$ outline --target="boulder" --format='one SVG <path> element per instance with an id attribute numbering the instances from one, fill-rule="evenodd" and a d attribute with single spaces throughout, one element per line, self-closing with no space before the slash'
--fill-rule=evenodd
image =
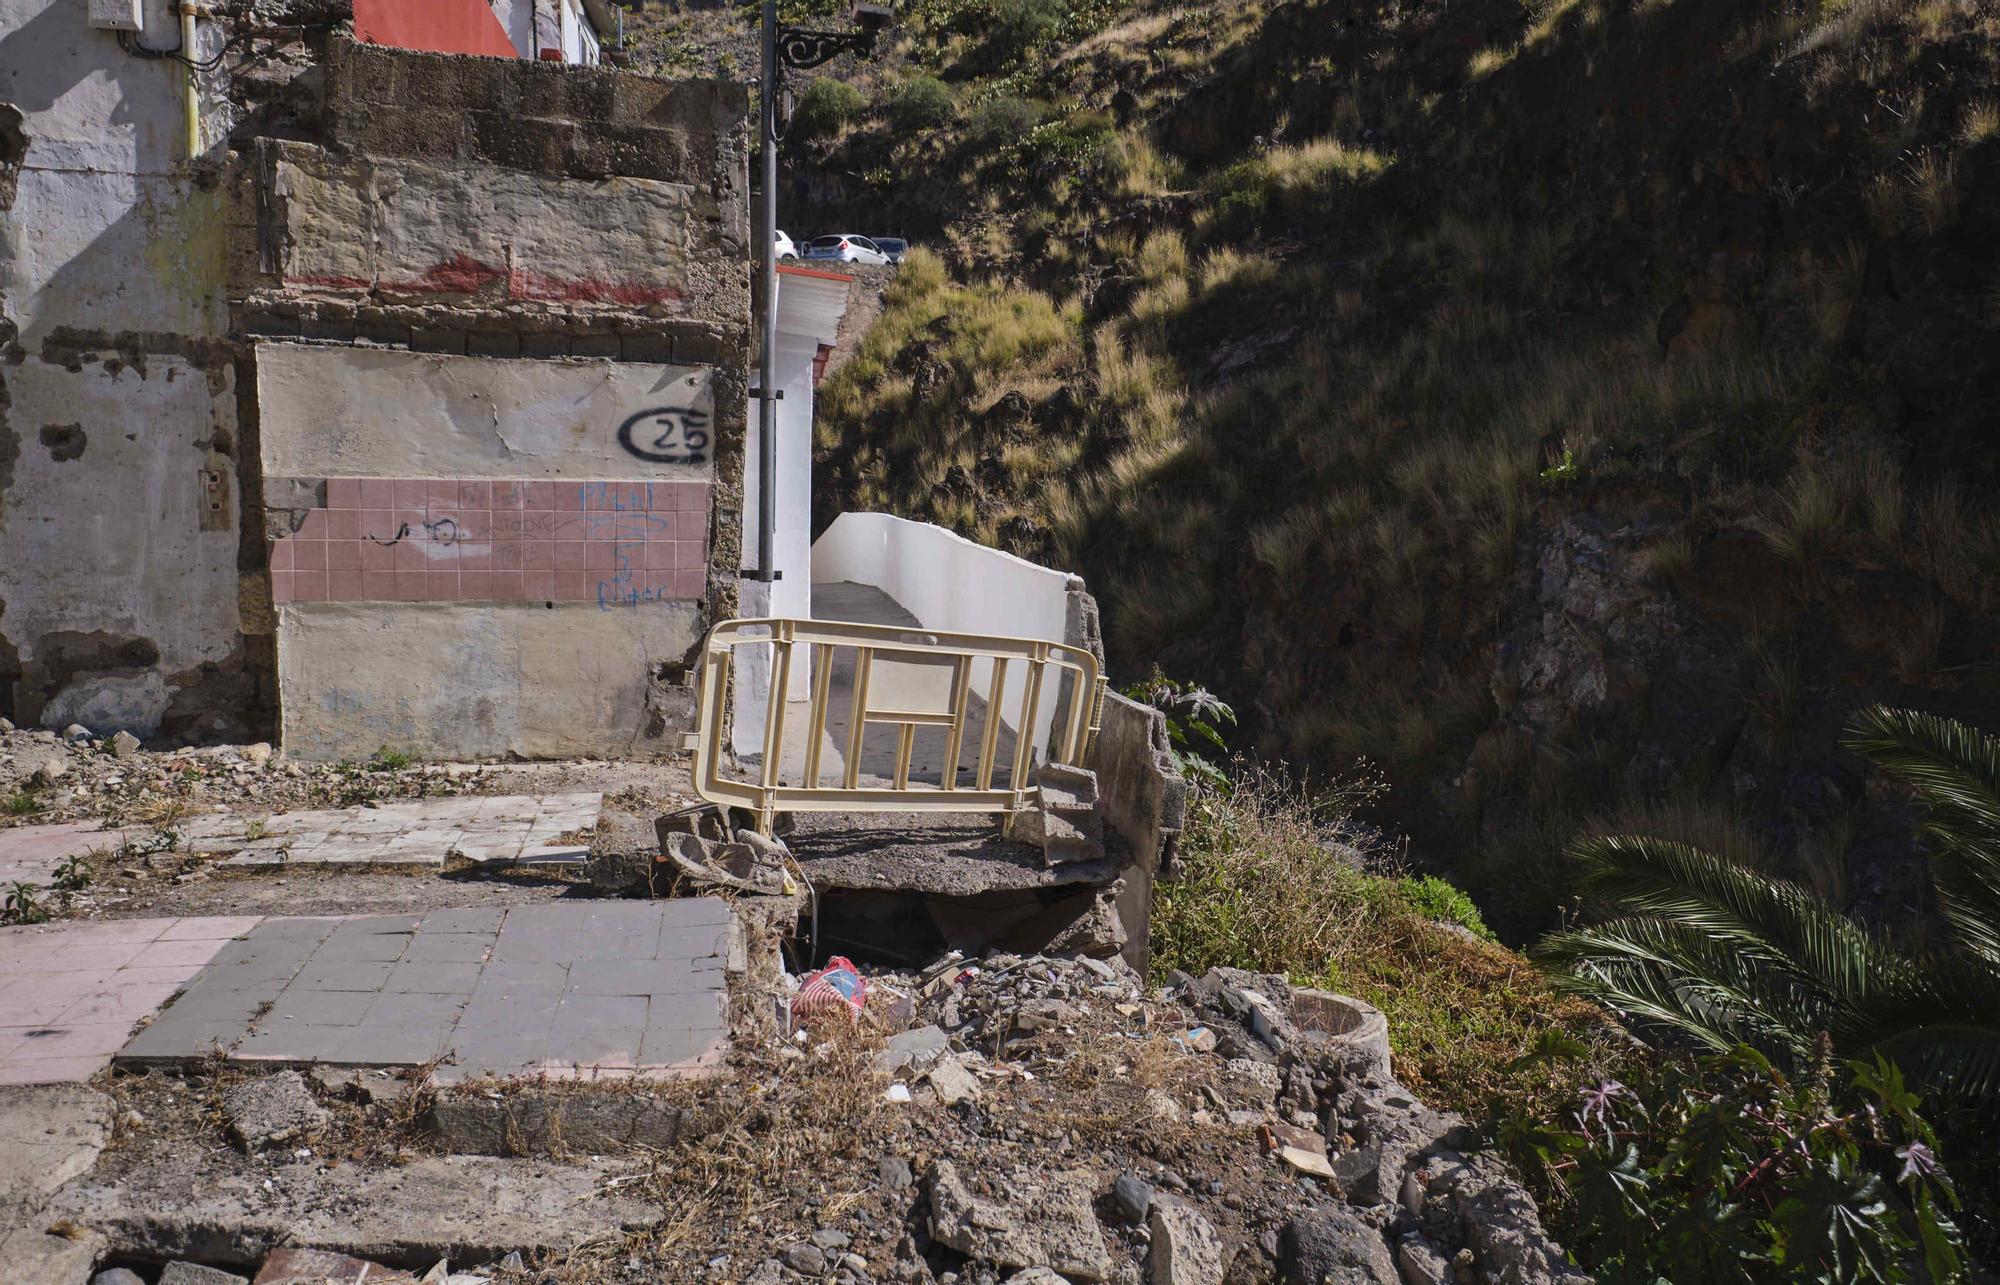
<path id="1" fill-rule="evenodd" d="M 1153 1202 L 1147 1219 L 1151 1238 L 1147 1261 L 1148 1285 L 1221 1285 L 1224 1269 L 1222 1242 L 1212 1226 L 1193 1206 L 1177 1198 L 1163 1198 Z"/>
<path id="2" fill-rule="evenodd" d="M 1154 1197 L 1153 1186 L 1129 1172 L 1122 1174 L 1115 1180 L 1112 1194 L 1117 1207 L 1127 1220 L 1135 1224 L 1146 1222 Z"/>
<path id="3" fill-rule="evenodd" d="M 1110 1279 L 1113 1263 L 1093 1210 L 1094 1182 L 1087 1172 L 1061 1172 L 1047 1175 L 1028 1172 L 994 1176 L 991 1196 L 978 1193 L 949 1160 L 938 1160 L 930 1172 L 930 1233 L 934 1240 L 961 1253 L 1005 1267 L 1048 1267 L 1073 1281 L 1098 1282 Z"/>
<path id="4" fill-rule="evenodd" d="M 1279 1237 L 1279 1278 L 1283 1285 L 1400 1285 L 1397 1269 L 1381 1232 L 1345 1208 L 1329 1206 L 1297 1216 L 1285 1225 Z"/>

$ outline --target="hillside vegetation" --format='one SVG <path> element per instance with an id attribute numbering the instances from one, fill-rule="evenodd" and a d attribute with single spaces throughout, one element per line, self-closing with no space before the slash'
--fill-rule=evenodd
<path id="1" fill-rule="evenodd" d="M 1567 886 L 1559 853 L 1578 832 L 1612 827 L 1719 846 L 1875 917 L 1923 902 L 1921 865 L 1855 758 L 1828 748 L 1847 713 L 1872 699 L 2000 723 L 1993 622 L 2000 533 L 1990 506 L 2000 355 L 2000 18 L 1972 0 L 1419 0 L 1410 3 L 919 0 L 885 57 L 804 76 L 786 152 L 785 220 L 807 231 L 853 221 L 929 247 L 902 267 L 881 322 L 822 393 L 816 473 L 821 520 L 852 506 L 921 517 L 1087 576 L 1103 605 L 1114 674 L 1161 668 L 1209 682 L 1246 714 L 1238 747 L 1319 775 L 1371 759 L 1392 783 L 1387 819 L 1414 834 L 1416 857 L 1471 885 L 1496 929 L 1517 940 L 1554 922 Z"/>

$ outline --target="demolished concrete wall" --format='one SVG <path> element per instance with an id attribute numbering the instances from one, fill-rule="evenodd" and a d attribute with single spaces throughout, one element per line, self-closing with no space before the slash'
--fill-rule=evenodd
<path id="1" fill-rule="evenodd" d="M 182 83 L 177 64 L 126 56 L 111 33 L 88 28 L 83 5 L 52 0 L 0 0 L 0 715 L 22 722 L 188 738 L 254 731 L 258 691 L 239 624 L 236 574 L 240 442 L 224 293 L 225 200 L 214 182 L 190 169 L 180 133 Z M 148 0 L 146 40 L 174 30 L 162 0 Z"/>
<path id="2" fill-rule="evenodd" d="M 184 64 L 136 52 L 174 46 L 179 26 L 160 0 L 124 47 L 68 0 L 0 0 L 0 659 L 0 716 L 182 740 L 271 735 L 286 685 L 308 700 L 285 709 L 281 727 L 320 754 L 366 754 L 389 740 L 422 753 L 487 754 L 626 749 L 677 730 L 688 702 L 677 678 L 699 629 L 735 606 L 749 318 L 746 90 L 735 84 L 655 81 L 606 69 L 416 53 L 353 43 L 340 5 L 236 3 L 201 21 L 196 50 L 222 59 L 199 75 L 195 145 L 181 136 Z M 508 638 L 482 653 L 506 693 L 596 673 L 621 703 L 582 701 L 589 718 L 551 737 L 503 699 L 469 721 L 463 702 L 410 703 L 366 744 L 313 721 L 315 708 L 365 706 L 453 663 L 405 658 L 373 690 L 312 639 L 309 614 L 335 600 L 372 604 L 379 618 L 447 602 L 470 636 Z M 490 569 L 459 558 L 452 576 L 373 584 L 354 541 L 392 540 L 408 506 L 386 532 L 361 533 L 360 481 L 424 486 L 423 527 L 435 489 L 493 481 L 512 489 L 454 489 L 445 517 L 510 513 Z M 539 625 L 496 626 L 490 616 L 532 603 L 556 620 L 586 610 L 647 619 L 569 624 L 605 652 L 517 675 L 502 657 L 537 657 Z M 592 523 L 604 549 L 567 548 L 553 507 L 525 508 L 560 480 L 577 527 Z M 434 620 L 411 628 L 436 642 Z"/>

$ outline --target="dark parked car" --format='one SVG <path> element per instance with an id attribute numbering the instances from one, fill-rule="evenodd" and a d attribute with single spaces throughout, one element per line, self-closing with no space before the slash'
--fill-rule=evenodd
<path id="1" fill-rule="evenodd" d="M 874 237 L 872 239 L 877 247 L 888 256 L 890 264 L 900 263 L 910 246 L 905 239 L 890 237 Z"/>

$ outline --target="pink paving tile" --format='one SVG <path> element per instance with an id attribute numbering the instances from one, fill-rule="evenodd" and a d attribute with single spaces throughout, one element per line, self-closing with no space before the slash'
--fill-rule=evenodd
<path id="1" fill-rule="evenodd" d="M 86 1024 L 63 1024 L 44 1028 L 46 1033 L 33 1035 L 16 1050 L 15 1058 L 40 1059 L 97 1056 L 107 1057 L 121 1048 L 130 1036 L 132 1023 L 114 1021 Z"/>
<path id="2" fill-rule="evenodd" d="M 248 932 L 263 921 L 259 916 L 206 916 L 177 919 L 171 922 L 159 935 L 157 939 L 163 941 L 199 940 L 221 942 L 231 940 Z"/>
<path id="3" fill-rule="evenodd" d="M 57 1021 L 63 1013 L 82 1001 L 91 992 L 83 989 L 58 989 L 46 986 L 39 994 L 9 995 L 5 1001 L 0 1003 L 0 1025 L 12 1027 L 37 1027 Z"/>
<path id="4" fill-rule="evenodd" d="M 324 602 L 328 600 L 328 585 L 327 574 L 324 570 L 312 571 L 300 571 L 291 573 L 294 578 L 293 593 L 293 600 L 302 603 L 315 602 Z"/>
<path id="5" fill-rule="evenodd" d="M 424 480 L 397 479 L 394 483 L 394 502 L 397 509 L 408 510 L 412 509 L 423 510 L 428 503 L 429 483 Z"/>
<path id="6" fill-rule="evenodd" d="M 0 1085 L 23 1085 L 76 1082 L 85 1080 L 109 1064 L 108 1055 L 103 1057 L 91 1056 L 60 1058 L 0 1058 Z"/>
<path id="7" fill-rule="evenodd" d="M 491 571 L 483 570 L 462 570 L 459 577 L 459 600 L 464 601 L 483 601 L 490 600 L 492 594 Z"/>
<path id="8" fill-rule="evenodd" d="M 333 510 L 354 510 L 361 508 L 362 480 L 351 478 L 330 478 L 326 484 L 326 507 Z"/>
<path id="9" fill-rule="evenodd" d="M 459 503 L 462 508 L 470 510 L 486 510 L 492 507 L 493 484 L 488 481 L 460 480 L 459 485 Z"/>
<path id="10" fill-rule="evenodd" d="M 364 589 L 364 572 L 357 569 L 331 571 L 327 572 L 327 602 L 352 602 L 365 600 Z"/>
<path id="11" fill-rule="evenodd" d="M 360 538 L 361 510 L 357 509 L 326 510 L 324 523 L 325 537 L 328 541 L 353 540 Z"/>
<path id="12" fill-rule="evenodd" d="M 355 539 L 337 539 L 324 542 L 325 569 L 331 572 L 360 571 L 363 565 L 362 541 Z"/>
<path id="13" fill-rule="evenodd" d="M 393 481 L 382 479 L 362 479 L 360 484 L 361 488 L 361 507 L 365 510 L 387 510 L 395 507 L 395 485 Z"/>
<path id="14" fill-rule="evenodd" d="M 103 990 L 77 1000 L 50 1022 L 55 1025 L 121 1025 L 128 1033 L 133 1024 L 158 1009 L 179 988 L 180 982 L 163 985 L 122 985 L 115 989 Z"/>
<path id="15" fill-rule="evenodd" d="M 221 940 L 174 940 L 170 941 L 156 941 L 146 946 L 126 964 L 127 968 L 183 967 L 198 968 L 209 961 L 220 948 Z"/>
<path id="16" fill-rule="evenodd" d="M 274 572 L 291 570 L 293 543 L 288 536 L 272 543 L 269 553 L 269 569 Z"/>
<path id="17" fill-rule="evenodd" d="M 362 594 L 362 601 L 394 601 L 398 599 L 397 586 L 397 571 L 386 569 L 369 569 L 363 571 Z"/>
<path id="18" fill-rule="evenodd" d="M 170 918 L 135 919 L 79 921 L 63 921 L 49 926 L 44 935 L 66 945 L 147 943 L 160 939 L 178 920 Z"/>

